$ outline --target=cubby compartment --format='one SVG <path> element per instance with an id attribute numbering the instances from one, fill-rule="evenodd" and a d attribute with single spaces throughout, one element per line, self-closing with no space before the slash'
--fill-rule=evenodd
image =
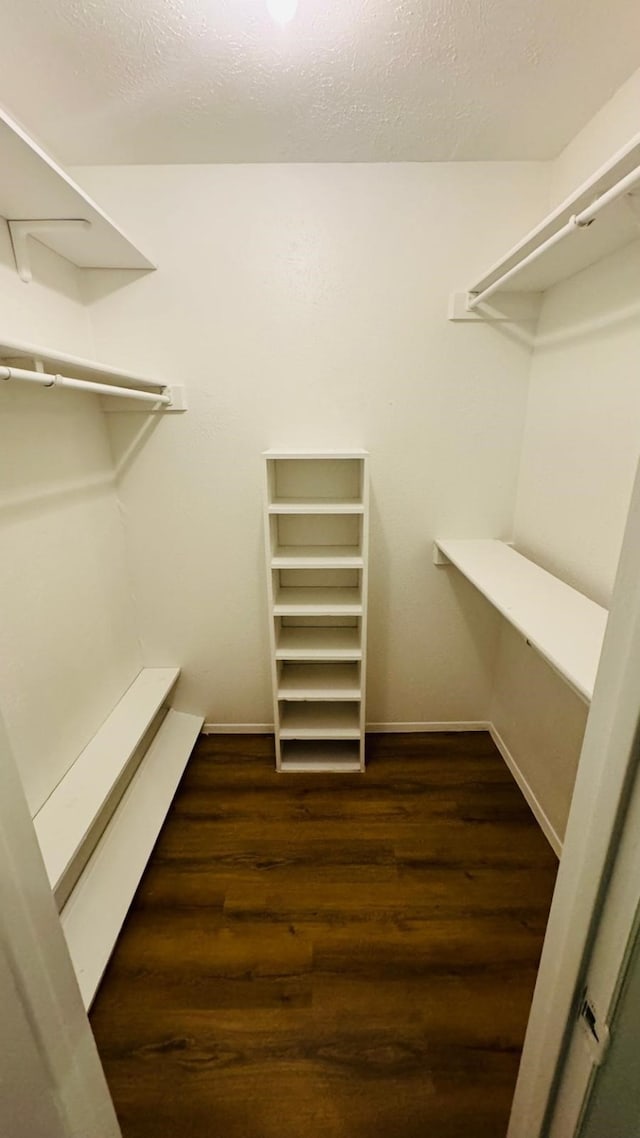
<path id="1" fill-rule="evenodd" d="M 273 567 L 301 566 L 336 567 L 363 567 L 362 542 L 363 515 L 334 513 L 310 514 L 289 514 L 281 513 L 270 518 L 270 536 Z"/>
<path id="2" fill-rule="evenodd" d="M 275 660 L 337 661 L 362 659 L 361 633 L 359 619 L 351 617 L 307 617 L 300 616 L 275 618 Z"/>
<path id="3" fill-rule="evenodd" d="M 333 454 L 266 452 L 265 528 L 277 766 L 279 770 L 364 770 L 364 728 L 368 561 L 368 490 L 366 453 Z"/>
<path id="4" fill-rule="evenodd" d="M 281 763 L 280 768 L 283 772 L 300 773 L 318 773 L 323 772 L 356 773 L 361 770 L 359 741 L 354 740 L 283 740 L 281 747 Z"/>
<path id="5" fill-rule="evenodd" d="M 281 701 L 280 714 L 280 739 L 321 739 L 360 738 L 360 701 L 349 702 L 312 700 L 304 702 Z"/>
<path id="6" fill-rule="evenodd" d="M 273 452 L 266 455 L 270 512 L 312 513 L 330 511 L 363 513 L 364 467 L 364 452 L 354 452 L 347 458 L 315 455 L 311 457 Z"/>
<path id="7" fill-rule="evenodd" d="M 296 701 L 317 700 L 359 700 L 361 695 L 360 684 L 360 667 L 358 662 L 335 662 L 327 663 L 288 661 L 278 663 L 278 695 L 280 700 Z"/>
<path id="8" fill-rule="evenodd" d="M 335 569 L 281 569 L 272 572 L 273 614 L 277 616 L 296 615 L 341 615 L 360 616 L 363 610 L 361 572 L 356 569 L 343 570 Z"/>

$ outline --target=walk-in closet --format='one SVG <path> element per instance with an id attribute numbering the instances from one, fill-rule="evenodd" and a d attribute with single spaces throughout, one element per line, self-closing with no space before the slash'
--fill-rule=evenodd
<path id="1" fill-rule="evenodd" d="M 0 1049 L 0 1133 L 7 1138 L 301 1138 L 631 1138 L 622 1120 L 637 1115 L 631 1029 L 640 891 L 637 668 L 640 652 L 640 12 L 631 0 L 575 8 L 567 1 L 465 5 L 381 0 L 131 0 L 94 3 L 3 0 L 0 18 L 0 992 L 6 1013 Z"/>

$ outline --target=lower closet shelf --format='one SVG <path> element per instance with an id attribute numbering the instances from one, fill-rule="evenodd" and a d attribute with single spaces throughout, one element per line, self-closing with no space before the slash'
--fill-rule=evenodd
<path id="1" fill-rule="evenodd" d="M 34 825 L 52 889 L 59 909 L 63 907 L 136 767 L 165 714 L 167 702 L 179 676 L 180 668 L 143 668 L 108 717 L 35 816 Z"/>
<path id="2" fill-rule="evenodd" d="M 285 703 L 280 719 L 280 739 L 358 739 L 360 735 L 360 709 L 357 703 L 337 703 L 308 701 L 304 702 Z"/>
<path id="3" fill-rule="evenodd" d="M 85 1006 L 90 1007 L 130 905 L 203 723 L 202 717 L 170 710 L 128 787 L 61 913 L 61 921 Z"/>
<path id="4" fill-rule="evenodd" d="M 292 773 L 341 772 L 351 772 L 355 773 L 360 771 L 360 742 L 355 740 L 282 740 L 281 771 Z"/>

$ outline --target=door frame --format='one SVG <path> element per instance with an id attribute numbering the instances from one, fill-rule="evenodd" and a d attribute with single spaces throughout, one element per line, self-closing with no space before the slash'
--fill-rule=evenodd
<path id="1" fill-rule="evenodd" d="M 579 763 L 563 849 L 529 1019 L 508 1130 L 507 1138 L 545 1138 L 551 1134 L 572 1138 L 577 1128 L 551 1129 L 558 1124 L 558 1107 L 562 1100 L 581 1104 L 588 1089 L 565 1062 L 575 1031 L 587 973 L 607 897 L 638 766 L 638 740 L 640 720 L 640 470 L 636 475 L 599 668 Z M 630 935 L 635 915 L 628 898 L 606 917 L 617 922 L 615 943 L 622 944 L 626 925 Z M 614 991 L 625 960 L 611 950 L 605 962 Z M 600 1009 L 605 1017 L 610 1009 Z"/>
<path id="2" fill-rule="evenodd" d="M 0 1035 L 0 1072 L 18 1071 L 20 1077 L 3 1079 L 0 1119 L 15 1138 L 30 1138 L 36 1125 L 51 1138 L 121 1138 L 121 1133 L 76 979 L 18 771 L 4 725 L 0 717 L 0 999 L 5 1017 Z M 33 1108 L 37 1101 L 37 1122 Z"/>

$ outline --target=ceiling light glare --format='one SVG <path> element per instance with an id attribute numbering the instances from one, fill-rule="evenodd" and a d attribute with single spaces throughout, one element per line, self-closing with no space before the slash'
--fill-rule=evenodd
<path id="1" fill-rule="evenodd" d="M 281 25 L 289 23 L 295 15 L 298 5 L 298 0 L 266 0 L 267 9 L 273 20 Z"/>

